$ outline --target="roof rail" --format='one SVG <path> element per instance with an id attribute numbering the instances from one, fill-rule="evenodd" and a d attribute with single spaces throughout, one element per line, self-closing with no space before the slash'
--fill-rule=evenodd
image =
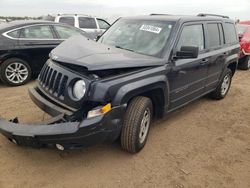
<path id="1" fill-rule="evenodd" d="M 150 16 L 170 16 L 172 14 L 163 14 L 151 13 Z"/>
<path id="2" fill-rule="evenodd" d="M 71 15 L 78 16 L 87 16 L 92 17 L 90 15 L 84 14 L 75 14 L 65 13 L 67 14 L 63 13 L 58 13 L 57 16 L 73 16 Z"/>
<path id="3" fill-rule="evenodd" d="M 228 18 L 229 20 L 229 16 L 219 15 L 215 14 L 211 14 L 199 13 L 197 16 L 203 17 L 208 16 L 220 17 L 224 18 Z"/>

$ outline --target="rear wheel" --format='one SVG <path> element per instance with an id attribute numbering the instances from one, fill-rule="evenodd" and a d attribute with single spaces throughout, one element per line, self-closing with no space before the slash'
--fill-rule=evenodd
<path id="1" fill-rule="evenodd" d="M 239 64 L 238 65 L 239 69 L 244 70 L 248 70 L 250 67 L 250 56 L 247 56 L 243 57 L 243 58 L 239 60 Z"/>
<path id="2" fill-rule="evenodd" d="M 25 61 L 21 59 L 17 58 L 12 58 L 3 62 L 3 63 L 0 68 L 0 77 L 3 83 L 13 86 L 18 86 L 22 85 L 26 83 L 30 80 L 31 76 L 31 69 L 28 63 Z"/>
<path id="3" fill-rule="evenodd" d="M 215 99 L 219 100 L 224 98 L 227 94 L 229 90 L 231 85 L 232 75 L 232 71 L 228 68 L 227 68 L 220 83 L 216 89 L 217 90 L 215 90 L 211 93 L 211 97 L 214 99 Z"/>
<path id="4" fill-rule="evenodd" d="M 122 129 L 121 136 L 121 145 L 123 149 L 131 153 L 136 153 L 140 151 L 144 146 L 147 140 L 147 139 L 149 132 L 151 121 L 152 121 L 153 107 L 151 100 L 147 97 L 139 96 L 140 97 L 135 97 L 129 104 L 126 112 Z"/>

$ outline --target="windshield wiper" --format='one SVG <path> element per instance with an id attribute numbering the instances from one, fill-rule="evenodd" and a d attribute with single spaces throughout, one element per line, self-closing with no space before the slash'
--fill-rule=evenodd
<path id="1" fill-rule="evenodd" d="M 127 50 L 133 52 L 134 52 L 134 50 L 126 48 L 124 48 L 120 46 L 114 46 L 117 48 Z"/>

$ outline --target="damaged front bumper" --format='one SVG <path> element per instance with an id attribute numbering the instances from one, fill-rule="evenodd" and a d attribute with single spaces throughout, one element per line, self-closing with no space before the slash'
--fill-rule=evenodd
<path id="1" fill-rule="evenodd" d="M 73 149 L 82 148 L 107 141 L 113 141 L 119 136 L 121 128 L 122 121 L 121 117 L 125 110 L 125 106 L 113 107 L 108 113 L 94 118 L 86 119 L 80 122 L 71 122 L 53 123 L 53 121 L 58 122 L 64 115 L 59 115 L 48 122 L 43 122 L 39 125 L 35 124 L 20 124 L 0 119 L 0 132 L 11 141 L 17 144 L 22 146 L 41 147 L 55 147 L 59 145 L 64 149 Z"/>

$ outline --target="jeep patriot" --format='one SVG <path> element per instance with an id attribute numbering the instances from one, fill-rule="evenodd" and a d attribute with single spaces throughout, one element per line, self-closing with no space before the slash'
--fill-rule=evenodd
<path id="1" fill-rule="evenodd" d="M 38 77 L 37 84 L 34 88 L 29 89 L 30 96 L 34 103 L 53 118 L 39 124 L 19 124 L 17 119 L 10 121 L 0 120 L 0 132 L 10 140 L 18 145 L 37 147 L 53 147 L 60 150 L 81 148 L 104 142 L 119 140 L 123 149 L 131 153 L 139 152 L 145 145 L 153 118 L 159 118 L 205 95 L 209 95 L 216 100 L 223 99 L 228 93 L 232 78 L 236 70 L 240 48 L 234 22 L 225 16 L 202 14 L 195 16 L 178 16 L 153 14 L 145 16 L 120 18 L 96 42 L 81 36 L 70 38 L 50 52 L 50 57 Z"/>

